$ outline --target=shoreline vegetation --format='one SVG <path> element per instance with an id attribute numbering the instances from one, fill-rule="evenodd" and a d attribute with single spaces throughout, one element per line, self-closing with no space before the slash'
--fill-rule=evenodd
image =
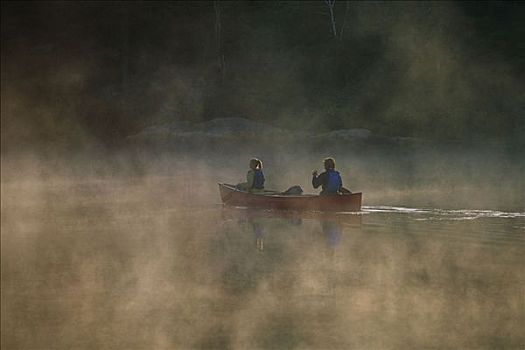
<path id="1" fill-rule="evenodd" d="M 118 146 L 149 127 L 185 123 L 197 129 L 218 120 L 237 117 L 289 130 L 296 134 L 333 134 L 337 139 L 349 130 L 369 130 L 372 138 L 398 138 L 402 142 L 413 139 L 443 141 L 453 140 L 483 142 L 494 139 L 523 145 L 525 126 L 523 118 L 525 61 L 522 49 L 524 6 L 514 2 L 333 2 L 329 9 L 326 2 L 244 2 L 182 1 L 172 3 L 2 2 L 2 77 L 1 86 L 2 150 L 27 145 L 70 149 L 84 143 Z"/>

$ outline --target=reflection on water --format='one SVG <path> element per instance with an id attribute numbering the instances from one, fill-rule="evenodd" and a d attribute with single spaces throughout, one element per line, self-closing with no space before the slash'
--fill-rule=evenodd
<path id="1" fill-rule="evenodd" d="M 340 242 L 342 233 L 342 225 L 336 221 L 321 221 L 321 224 L 322 230 L 329 245 L 329 246 L 333 247 L 337 246 Z"/>
<path id="2" fill-rule="evenodd" d="M 149 189 L 147 184 L 120 186 L 114 182 L 108 185 L 87 183 L 33 188 L 16 185 L 2 185 L 2 349 L 36 349 L 105 348 L 117 349 L 208 348 L 252 349 L 257 348 L 361 349 L 420 348 L 524 348 L 525 304 L 524 298 L 525 272 L 525 217 L 523 212 L 456 211 L 394 207 L 365 207 L 363 212 L 330 214 L 261 211 L 217 206 L 188 208 Z"/>
<path id="3" fill-rule="evenodd" d="M 362 213 L 331 213 L 309 212 L 283 211 L 266 210 L 261 209 L 222 207 L 222 216 L 224 220 L 237 220 L 238 225 L 248 222 L 255 236 L 256 246 L 258 250 L 264 250 L 264 237 L 268 220 L 280 220 L 290 225 L 302 226 L 304 219 L 320 222 L 320 230 L 325 238 L 328 246 L 333 247 L 337 246 L 340 242 L 343 229 L 343 224 L 350 225 L 360 225 Z"/>

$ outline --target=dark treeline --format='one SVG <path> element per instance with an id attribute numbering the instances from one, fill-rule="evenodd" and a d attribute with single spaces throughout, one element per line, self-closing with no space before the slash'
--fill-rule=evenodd
<path id="1" fill-rule="evenodd" d="M 524 83 L 525 62 L 523 42 L 525 6 L 521 3 L 501 2 L 460 3 L 319 1 L 305 2 L 220 2 L 2 2 L 1 56 L 2 60 L 2 146 L 43 141 L 68 144 L 97 140 L 106 143 L 117 142 L 149 125 L 183 120 L 195 122 L 220 117 L 242 117 L 290 128 L 328 130 L 343 128 L 368 128 L 376 135 L 426 137 L 441 139 L 501 138 L 517 140 L 524 136 Z"/>

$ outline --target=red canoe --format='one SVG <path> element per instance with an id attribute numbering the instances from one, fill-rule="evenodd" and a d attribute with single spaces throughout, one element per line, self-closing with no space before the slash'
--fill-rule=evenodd
<path id="1" fill-rule="evenodd" d="M 294 210 L 301 211 L 305 210 L 324 211 L 351 212 L 361 211 L 362 193 L 357 193 L 329 196 L 323 196 L 307 194 L 305 195 L 286 195 L 276 194 L 275 192 L 251 193 L 238 190 L 234 185 L 219 183 L 219 187 L 221 198 L 223 203 L 230 206 L 265 208 L 283 210 Z"/>

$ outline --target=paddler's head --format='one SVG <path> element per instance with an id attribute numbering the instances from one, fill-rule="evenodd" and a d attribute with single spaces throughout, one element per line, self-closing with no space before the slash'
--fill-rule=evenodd
<path id="1" fill-rule="evenodd" d="M 330 170 L 330 169 L 334 170 L 335 168 L 335 160 L 333 158 L 329 157 L 329 158 L 324 159 L 324 166 L 325 170 Z"/>
<path id="2" fill-rule="evenodd" d="M 254 170 L 258 169 L 262 169 L 262 161 L 256 158 L 252 158 L 250 161 L 249 165 L 250 169 Z"/>

